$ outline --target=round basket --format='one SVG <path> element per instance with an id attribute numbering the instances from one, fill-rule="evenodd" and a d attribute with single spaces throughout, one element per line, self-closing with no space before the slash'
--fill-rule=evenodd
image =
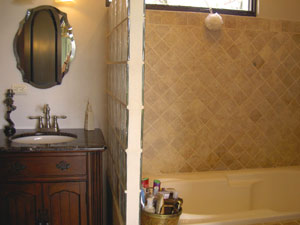
<path id="1" fill-rule="evenodd" d="M 141 219 L 141 225 L 178 225 L 179 219 L 182 212 L 182 210 L 180 210 L 178 214 L 164 215 L 149 213 L 145 211 L 142 210 Z"/>

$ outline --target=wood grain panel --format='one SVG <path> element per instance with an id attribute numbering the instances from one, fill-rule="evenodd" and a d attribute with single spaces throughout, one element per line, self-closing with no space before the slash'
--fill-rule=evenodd
<path id="1" fill-rule="evenodd" d="M 0 225 L 37 225 L 40 223 L 44 225 L 48 223 L 51 225 L 98 225 L 102 224 L 102 199 L 101 197 L 102 187 L 101 153 L 46 153 L 26 153 L 2 154 L 0 158 Z M 58 169 L 56 164 L 65 161 Z"/>
<path id="2" fill-rule="evenodd" d="M 0 225 L 29 225 L 36 224 L 38 220 L 37 209 L 41 207 L 41 188 L 40 184 L 26 184 L 22 185 L 14 184 L 4 184 L 0 186 Z"/>
<path id="3" fill-rule="evenodd" d="M 85 202 L 86 200 L 86 190 L 84 182 L 69 182 L 71 183 L 47 184 L 44 185 L 44 196 L 45 208 L 49 209 L 49 216 L 51 225 L 87 225 L 87 210 Z"/>
<path id="4" fill-rule="evenodd" d="M 6 157 L 8 158 L 2 157 L 0 160 L 0 178 L 3 179 L 7 178 L 11 179 L 15 177 L 37 177 L 62 176 L 82 176 L 86 175 L 86 157 L 78 155 L 79 156 L 59 156 L 55 156 L 39 157 L 32 156 L 24 157 Z"/>

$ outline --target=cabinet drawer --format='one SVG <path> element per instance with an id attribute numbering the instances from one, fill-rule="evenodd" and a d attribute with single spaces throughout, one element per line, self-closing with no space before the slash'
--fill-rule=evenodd
<path id="1" fill-rule="evenodd" d="M 38 155 L 25 156 L 27 157 L 19 156 L 9 156 L 0 158 L 0 178 L 8 178 L 10 179 L 16 177 L 39 178 L 61 176 L 82 176 L 86 175 L 86 155 L 67 155 L 53 155 L 49 154 L 45 156 L 45 154 L 36 154 Z"/>

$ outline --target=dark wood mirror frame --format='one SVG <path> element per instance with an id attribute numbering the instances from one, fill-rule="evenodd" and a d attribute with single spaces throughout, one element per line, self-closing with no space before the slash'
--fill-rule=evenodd
<path id="1" fill-rule="evenodd" d="M 23 81 L 28 83 L 37 88 L 49 88 L 53 86 L 61 84 L 64 75 L 68 72 L 70 63 L 75 54 L 75 42 L 73 38 L 72 29 L 68 22 L 67 15 L 56 8 L 51 6 L 41 6 L 27 10 L 25 18 L 21 21 L 19 29 L 14 40 L 14 51 L 17 61 L 17 67 L 21 72 L 23 77 Z"/>

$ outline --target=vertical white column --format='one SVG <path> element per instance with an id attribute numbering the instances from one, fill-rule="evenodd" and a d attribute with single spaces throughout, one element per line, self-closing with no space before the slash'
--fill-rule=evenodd
<path id="1" fill-rule="evenodd" d="M 130 46 L 129 50 L 130 54 L 130 59 L 128 63 L 129 67 L 129 90 L 128 107 L 129 113 L 128 136 L 127 163 L 127 204 L 126 225 L 139 225 L 139 209 L 140 203 L 139 201 L 140 189 L 141 153 L 142 152 L 141 145 L 142 114 L 143 106 L 142 98 L 143 86 L 143 68 L 144 64 L 143 57 L 143 48 L 144 42 L 143 38 L 144 26 L 144 0 L 130 0 L 129 29 L 129 39 Z"/>

